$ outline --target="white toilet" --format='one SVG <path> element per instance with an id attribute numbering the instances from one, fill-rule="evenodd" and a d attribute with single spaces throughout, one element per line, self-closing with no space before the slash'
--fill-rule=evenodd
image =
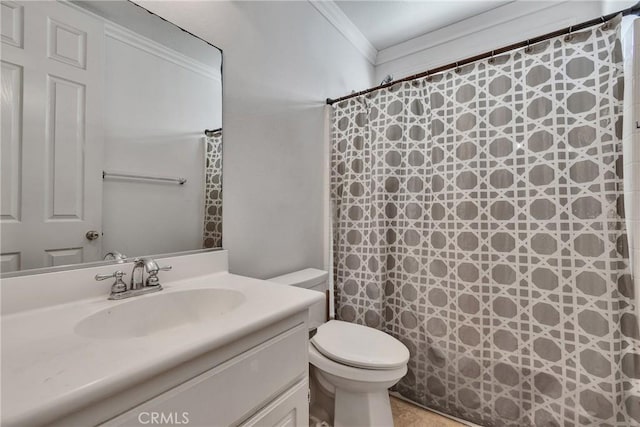
<path id="1" fill-rule="evenodd" d="M 393 422 L 387 389 L 396 383 L 406 374 L 409 351 L 401 342 L 387 334 L 372 328 L 346 322 L 334 320 L 327 321 L 327 301 L 320 303 L 310 309 L 310 329 L 318 329 L 310 340 L 309 353 L 312 400 L 310 414 L 337 427 L 392 426 Z M 282 284 L 302 287 L 328 294 L 328 275 L 325 271 L 314 269 L 307 269 L 277 277 L 269 280 Z"/>

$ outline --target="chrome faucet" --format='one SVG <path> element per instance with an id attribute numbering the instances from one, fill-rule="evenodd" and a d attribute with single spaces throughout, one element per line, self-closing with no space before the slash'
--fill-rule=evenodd
<path id="1" fill-rule="evenodd" d="M 159 271 L 166 271 L 171 270 L 172 266 L 167 266 L 159 267 L 156 261 L 151 258 L 147 257 L 145 258 L 137 258 L 132 262 L 134 263 L 131 275 L 130 284 L 128 288 L 122 280 L 122 276 L 126 274 L 120 271 L 114 273 L 101 275 L 99 274 L 95 276 L 95 280 L 104 280 L 110 278 L 116 278 L 116 282 L 112 285 L 111 292 L 109 299 L 113 300 L 117 300 L 162 290 L 158 276 Z M 147 279 L 143 278 L 147 272 Z"/>
<path id="2" fill-rule="evenodd" d="M 103 259 L 104 260 L 114 260 L 118 263 L 124 263 L 126 260 L 127 256 L 117 251 L 113 251 L 106 253 Z"/>

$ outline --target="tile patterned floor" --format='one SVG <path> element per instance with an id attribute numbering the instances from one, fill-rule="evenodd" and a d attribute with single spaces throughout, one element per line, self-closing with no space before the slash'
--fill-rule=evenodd
<path id="1" fill-rule="evenodd" d="M 394 427 L 465 427 L 465 425 L 424 409 L 402 400 L 391 396 L 391 405 L 394 422 Z"/>

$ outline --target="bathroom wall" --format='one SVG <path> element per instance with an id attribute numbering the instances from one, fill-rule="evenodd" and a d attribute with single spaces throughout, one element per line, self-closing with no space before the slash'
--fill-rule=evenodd
<path id="1" fill-rule="evenodd" d="M 380 51 L 378 54 L 376 70 L 376 82 L 381 81 L 386 75 L 390 74 L 397 79 L 449 63 L 540 35 L 597 17 L 602 14 L 602 4 L 598 1 L 567 1 L 563 2 L 537 1 L 518 1 L 462 21 L 425 35 Z M 610 1 L 608 7 L 617 10 L 629 6 L 620 1 Z"/>
<path id="2" fill-rule="evenodd" d="M 632 6 L 638 2 L 635 0 L 601 0 L 602 8 L 602 14 L 605 15 L 613 13 L 618 11 Z"/>
<path id="3" fill-rule="evenodd" d="M 266 278 L 305 267 L 324 268 L 323 212 L 324 173 L 323 110 L 325 98 L 338 96 L 371 86 L 373 82 L 374 67 L 308 2 L 197 2 L 185 1 L 152 2 L 135 0 L 139 4 L 223 49 L 224 53 L 223 96 L 223 195 L 223 246 L 230 251 L 230 271 L 254 277 Z"/>
<path id="4" fill-rule="evenodd" d="M 126 180 L 106 179 L 103 186 L 103 253 L 116 250 L 130 256 L 165 253 L 202 248 L 204 213 L 204 129 L 221 127 L 221 86 L 219 69 L 196 62 L 191 58 L 171 57 L 172 52 L 160 45 L 148 49 L 152 42 L 137 44 L 140 36 L 121 29 L 116 38 L 106 35 L 105 126 L 104 171 L 166 176 L 183 177 L 188 181 L 183 185 Z"/>

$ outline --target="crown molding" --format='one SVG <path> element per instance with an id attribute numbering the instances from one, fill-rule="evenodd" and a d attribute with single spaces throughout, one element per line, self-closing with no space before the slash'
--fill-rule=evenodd
<path id="1" fill-rule="evenodd" d="M 357 48 L 371 64 L 375 65 L 378 52 L 376 49 L 362 33 L 358 28 L 337 5 L 333 0 L 308 0 L 310 4 L 328 20 L 352 45 Z"/>
<path id="2" fill-rule="evenodd" d="M 379 51 L 377 57 L 376 66 L 392 61 L 465 37 L 468 37 L 480 32 L 546 9 L 554 8 L 569 1 L 564 1 L 552 3 L 546 2 L 520 1 L 512 1 L 504 5 L 476 15 L 453 24 L 406 41 Z"/>
<path id="3" fill-rule="evenodd" d="M 220 70 L 205 64 L 193 58 L 183 54 L 164 45 L 154 41 L 131 30 L 82 7 L 68 0 L 58 0 L 63 4 L 100 21 L 104 24 L 104 30 L 105 36 L 118 40 L 133 47 L 141 50 L 210 79 L 221 82 Z"/>
<path id="4" fill-rule="evenodd" d="M 205 77 L 213 80 L 220 81 L 220 72 L 214 68 L 200 62 L 194 59 L 168 47 L 152 40 L 124 27 L 109 21 L 105 21 L 105 35 L 121 42 L 179 66 Z"/>

